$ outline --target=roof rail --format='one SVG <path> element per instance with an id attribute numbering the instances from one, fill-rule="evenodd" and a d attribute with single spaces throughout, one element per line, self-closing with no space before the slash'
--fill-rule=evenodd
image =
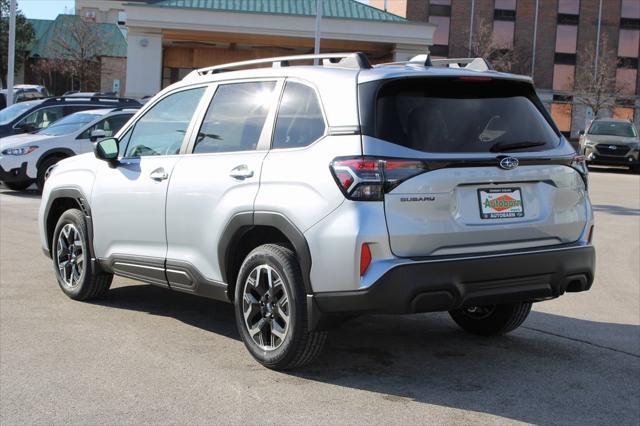
<path id="1" fill-rule="evenodd" d="M 133 105 L 129 106 L 123 106 L 114 108 L 111 112 L 120 112 L 130 110 L 137 110 L 141 108 L 141 106 L 137 105 Z"/>
<path id="2" fill-rule="evenodd" d="M 50 103 L 62 101 L 66 101 L 71 102 L 76 101 L 89 101 L 93 102 L 108 101 L 114 101 L 120 103 L 134 103 L 139 105 L 139 101 L 135 99 L 131 98 L 124 98 L 112 96 L 95 95 L 93 96 L 56 96 L 45 98 L 44 103 Z"/>
<path id="3" fill-rule="evenodd" d="M 215 74 L 220 72 L 237 70 L 237 68 L 252 67 L 256 65 L 267 64 L 271 64 L 275 68 L 290 66 L 290 62 L 297 61 L 305 61 L 318 59 L 322 60 L 322 65 L 327 66 L 356 69 L 370 69 L 371 65 L 366 55 L 361 52 L 354 52 L 350 53 L 344 53 L 297 55 L 258 59 L 231 63 L 198 69 L 193 71 L 185 77 L 185 80 L 200 76 Z"/>
<path id="4" fill-rule="evenodd" d="M 477 71 L 487 71 L 492 69 L 489 63 L 485 59 L 480 57 L 472 58 L 458 58 L 436 59 L 431 59 L 430 54 L 422 54 L 414 57 L 408 61 L 408 64 L 421 64 L 425 66 L 432 66 L 445 65 L 451 68 L 460 68 Z"/>

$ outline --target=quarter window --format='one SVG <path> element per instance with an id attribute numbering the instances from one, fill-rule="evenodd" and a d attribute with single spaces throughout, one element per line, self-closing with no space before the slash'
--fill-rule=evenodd
<path id="1" fill-rule="evenodd" d="M 193 153 L 213 153 L 256 150 L 270 107 L 274 102 L 275 81 L 263 82 L 237 83 L 220 85 L 217 90 L 209 107 L 197 137 Z"/>
<path id="2" fill-rule="evenodd" d="M 273 148 L 292 148 L 308 146 L 325 134 L 326 127 L 319 101 L 315 92 L 311 87 L 295 82 L 287 82 L 278 112 L 273 141 Z"/>
<path id="3" fill-rule="evenodd" d="M 148 110 L 135 124 L 132 131 L 128 133 L 122 142 L 128 138 L 125 157 L 137 157 L 157 155 L 173 155 L 178 153 L 195 110 L 205 90 L 204 86 L 174 93 L 162 99 Z"/>

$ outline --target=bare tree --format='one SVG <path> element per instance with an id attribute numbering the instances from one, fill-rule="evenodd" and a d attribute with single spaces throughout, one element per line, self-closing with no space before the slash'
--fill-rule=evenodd
<path id="1" fill-rule="evenodd" d="M 616 70 L 618 65 L 617 60 L 607 60 L 604 54 L 608 41 L 606 33 L 603 33 L 600 39 L 600 57 L 598 62 L 597 69 L 595 69 L 595 49 L 582 49 L 580 53 L 580 60 L 585 66 L 581 67 L 584 71 L 576 76 L 574 87 L 574 100 L 579 104 L 591 108 L 594 117 L 598 117 L 599 113 L 606 111 L 612 111 L 615 106 L 617 98 L 624 96 L 625 87 L 616 84 Z"/>
<path id="2" fill-rule="evenodd" d="M 41 62 L 39 66 L 41 70 L 49 73 L 56 72 L 78 81 L 78 90 L 83 91 L 95 90 L 99 83 L 101 70 L 99 54 L 107 48 L 106 41 L 101 39 L 94 23 L 87 22 L 77 17 L 68 17 L 65 23 L 64 31 L 60 31 L 52 38 L 51 47 L 54 57 Z"/>
<path id="3" fill-rule="evenodd" d="M 484 19 L 480 19 L 474 30 L 471 46 L 465 46 L 461 49 L 458 45 L 457 50 L 466 50 L 471 57 L 481 57 L 488 61 L 495 70 L 507 72 L 512 72 L 518 69 L 524 69 L 529 58 L 520 54 L 511 47 L 507 45 L 501 45 L 494 40 L 492 24 Z"/>

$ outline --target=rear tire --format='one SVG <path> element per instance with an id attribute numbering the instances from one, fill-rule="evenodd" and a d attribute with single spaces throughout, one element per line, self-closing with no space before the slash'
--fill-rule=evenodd
<path id="1" fill-rule="evenodd" d="M 276 370 L 285 370 L 300 367 L 313 361 L 320 353 L 326 341 L 327 332 L 309 332 L 307 320 L 306 295 L 301 272 L 294 252 L 285 246 L 274 244 L 266 244 L 256 248 L 246 257 L 240 269 L 236 285 L 234 302 L 237 328 L 247 349 L 256 360 L 265 367 Z"/>
<path id="2" fill-rule="evenodd" d="M 31 185 L 31 181 L 18 181 L 16 182 L 4 182 L 4 185 L 8 188 L 14 191 L 22 191 L 26 189 Z"/>
<path id="3" fill-rule="evenodd" d="M 505 334 L 514 330 L 520 326 L 526 319 L 530 312 L 532 305 L 529 301 L 516 303 L 473 307 L 450 311 L 450 314 L 453 320 L 464 330 L 473 334 L 488 336 Z"/>
<path id="4" fill-rule="evenodd" d="M 89 300 L 99 298 L 107 294 L 114 275 L 98 271 L 90 258 L 89 245 L 86 222 L 83 213 L 77 209 L 71 209 L 64 212 L 59 219 L 54 232 L 51 249 L 54 269 L 60 287 L 67 296 L 75 300 Z"/>

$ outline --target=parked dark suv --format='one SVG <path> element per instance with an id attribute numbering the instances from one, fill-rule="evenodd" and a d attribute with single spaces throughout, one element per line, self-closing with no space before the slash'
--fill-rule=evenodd
<path id="1" fill-rule="evenodd" d="M 142 106 L 137 100 L 127 98 L 105 97 L 54 97 L 45 99 L 22 102 L 11 106 L 0 111 L 0 138 L 15 134 L 28 133 L 44 129 L 54 122 L 72 113 L 85 110 L 103 108 L 136 107 Z"/>

